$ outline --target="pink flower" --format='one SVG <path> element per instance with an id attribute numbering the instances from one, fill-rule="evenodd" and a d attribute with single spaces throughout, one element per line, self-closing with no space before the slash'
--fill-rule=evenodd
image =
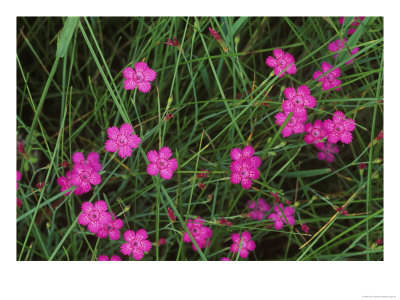
<path id="1" fill-rule="evenodd" d="M 197 179 L 198 178 L 202 178 L 209 177 L 208 172 L 207 170 L 201 170 L 206 172 L 202 173 L 200 173 L 196 174 Z"/>
<path id="2" fill-rule="evenodd" d="M 253 156 L 255 152 L 254 148 L 250 144 L 242 149 L 236 148 L 232 149 L 230 153 L 231 157 L 234 161 L 230 164 L 230 169 L 232 173 L 230 179 L 233 184 L 241 184 L 244 189 L 248 189 L 251 187 L 252 183 L 251 179 L 257 179 L 260 175 L 257 168 L 261 166 L 261 159 L 257 156 Z"/>
<path id="3" fill-rule="evenodd" d="M 327 133 L 328 141 L 332 143 L 337 143 L 339 140 L 348 145 L 352 140 L 352 136 L 351 131 L 355 130 L 355 121 L 349 118 L 346 119 L 346 117 L 342 111 L 336 111 L 333 116 L 331 120 L 324 120 L 324 127 Z"/>
<path id="4" fill-rule="evenodd" d="M 260 198 L 257 201 L 251 200 L 248 201 L 247 204 L 248 207 L 251 211 L 249 215 L 251 219 L 256 220 L 260 220 L 264 218 L 266 213 L 267 212 L 271 209 L 270 205 L 266 203 L 264 199 Z"/>
<path id="5" fill-rule="evenodd" d="M 309 227 L 305 224 L 301 224 L 301 228 L 307 235 L 309 231 Z"/>
<path id="6" fill-rule="evenodd" d="M 141 138 L 134 134 L 132 127 L 129 123 L 126 123 L 120 126 L 122 127 L 119 130 L 116 126 L 107 128 L 108 139 L 105 143 L 105 147 L 106 151 L 111 152 L 116 152 L 118 149 L 118 153 L 121 158 L 130 157 L 132 152 L 132 148 L 137 148 L 141 142 Z"/>
<path id="7" fill-rule="evenodd" d="M 158 154 L 156 150 L 152 150 L 147 153 L 147 159 L 151 162 L 147 167 L 147 174 L 154 176 L 159 173 L 162 178 L 167 180 L 172 178 L 174 172 L 177 168 L 177 162 L 175 158 L 169 159 L 171 157 L 172 153 L 169 147 L 163 147 L 159 150 Z"/>
<path id="8" fill-rule="evenodd" d="M 349 28 L 348 31 L 348 35 L 352 35 L 356 30 L 356 28 Z"/>
<path id="9" fill-rule="evenodd" d="M 317 80 L 322 83 L 322 90 L 328 90 L 341 85 L 341 81 L 335 78 L 340 77 L 341 73 L 340 69 L 338 68 L 333 69 L 333 67 L 329 64 L 325 62 L 322 62 L 321 69 L 322 67 L 322 73 L 321 71 L 317 71 L 313 74 L 313 78 L 316 79 L 322 75 L 324 73 L 328 72 L 329 70 L 334 69 L 328 74 L 326 74 L 322 77 Z M 339 87 L 334 90 L 338 90 L 342 87 Z"/>
<path id="10" fill-rule="evenodd" d="M 146 230 L 140 228 L 136 233 L 132 230 L 129 230 L 124 233 L 124 238 L 127 243 L 121 244 L 121 254 L 128 255 L 132 254 L 133 258 L 137 260 L 141 260 L 145 253 L 149 252 L 152 247 L 151 241 L 147 240 L 148 236 Z"/>
<path id="11" fill-rule="evenodd" d="M 230 261 L 230 259 L 226 257 L 222 257 L 220 261 Z"/>
<path id="12" fill-rule="evenodd" d="M 326 135 L 326 132 L 324 128 L 324 123 L 320 120 L 316 120 L 313 125 L 311 122 L 304 125 L 305 132 L 309 133 L 305 136 L 305 138 L 304 139 L 306 143 L 310 144 L 321 141 Z"/>
<path id="13" fill-rule="evenodd" d="M 209 30 L 211 34 L 217 41 L 221 41 L 222 40 L 218 33 L 210 27 L 209 26 Z"/>
<path id="14" fill-rule="evenodd" d="M 66 176 L 62 176 L 57 179 L 57 183 L 61 186 L 61 192 L 62 192 L 68 189 L 72 186 L 71 183 L 71 179 L 72 179 L 71 175 L 71 171 L 68 171 L 66 174 Z M 66 193 L 65 196 L 71 193 L 71 191 L 70 191 Z"/>
<path id="15" fill-rule="evenodd" d="M 283 204 L 279 203 L 279 204 L 274 206 L 274 213 L 269 214 L 268 219 L 272 219 L 274 221 L 274 225 L 276 230 L 280 230 L 282 229 L 284 224 L 288 224 L 286 223 L 285 216 L 287 220 L 289 224 L 289 225 L 294 226 L 295 222 L 294 215 L 293 217 L 294 211 L 294 210 L 291 206 L 284 207 Z"/>
<path id="16" fill-rule="evenodd" d="M 39 189 L 43 188 L 45 183 L 44 182 L 40 182 L 36 184 L 36 187 Z"/>
<path id="17" fill-rule="evenodd" d="M 280 198 L 277 192 L 276 193 L 270 192 L 270 193 L 274 198 L 274 204 L 278 203 L 280 200 Z"/>
<path id="18" fill-rule="evenodd" d="M 336 52 L 337 52 L 343 48 L 344 47 L 344 43 L 339 39 L 336 40 L 330 43 L 328 47 L 329 51 Z M 346 44 L 347 40 L 345 39 L 343 39 Z"/>
<path id="19" fill-rule="evenodd" d="M 95 172 L 99 172 L 101 170 L 102 166 L 100 162 L 99 161 L 99 154 L 95 152 L 90 152 L 87 157 L 86 162 L 84 156 L 81 152 L 75 152 L 73 155 L 72 159 L 75 165 L 80 164 L 91 164 Z"/>
<path id="20" fill-rule="evenodd" d="M 21 178 L 22 176 L 20 172 L 18 171 L 16 171 L 17 182 L 16 185 L 16 189 L 18 189 L 18 182 Z"/>
<path id="21" fill-rule="evenodd" d="M 175 116 L 173 115 L 168 113 L 164 118 L 164 119 L 162 120 L 167 121 L 173 118 Z"/>
<path id="22" fill-rule="evenodd" d="M 241 234 L 235 233 L 232 236 L 233 243 L 230 248 L 230 251 L 234 253 L 238 253 L 240 247 L 240 257 L 244 258 L 248 257 L 249 253 L 249 251 L 254 251 L 256 247 L 255 241 L 251 240 L 251 234 L 247 231 L 246 231 Z"/>
<path id="23" fill-rule="evenodd" d="M 339 24 L 343 25 L 344 21 L 344 17 L 340 17 L 338 23 L 339 21 Z"/>
<path id="24" fill-rule="evenodd" d="M 122 71 L 123 75 L 125 79 L 124 84 L 124 88 L 127 90 L 133 90 L 137 87 L 140 92 L 146 93 L 150 91 L 151 87 L 149 82 L 153 81 L 156 77 L 156 72 L 147 66 L 147 63 L 143 62 L 135 63 L 135 70 L 129 67 Z"/>
<path id="25" fill-rule="evenodd" d="M 107 255 L 100 255 L 97 260 L 98 261 L 109 261 L 109 259 Z"/>
<path id="26" fill-rule="evenodd" d="M 58 178 L 57 182 L 61 187 L 61 191 L 67 190 L 73 185 L 78 187 L 74 190 L 74 194 L 79 195 L 89 192 L 91 188 L 91 185 L 98 185 L 101 181 L 101 176 L 97 173 L 101 170 L 102 166 L 99 161 L 99 155 L 95 152 L 90 152 L 86 160 L 81 152 L 77 152 L 73 154 L 72 159 L 74 163 L 73 167 L 72 172 L 67 172 L 66 177 L 62 177 Z"/>
<path id="27" fill-rule="evenodd" d="M 192 221 L 193 220 L 189 219 L 188 220 L 186 226 L 195 240 L 199 248 L 202 249 L 209 245 L 210 241 L 210 239 L 212 236 L 212 231 L 209 227 L 203 226 L 204 224 L 204 220 L 199 217 L 198 217 Z M 189 243 L 192 241 L 188 233 L 185 230 L 184 238 L 184 242 L 188 242 Z M 193 242 L 192 246 L 193 250 L 197 251 L 195 244 Z"/>
<path id="28" fill-rule="evenodd" d="M 18 197 L 17 200 L 17 205 L 20 209 L 21 208 L 23 203 L 22 202 Z"/>
<path id="29" fill-rule="evenodd" d="M 376 139 L 376 141 L 383 139 L 384 136 L 383 131 L 384 130 L 381 130 L 378 135 L 375 139 Z"/>
<path id="30" fill-rule="evenodd" d="M 162 245 L 167 243 L 164 238 L 160 238 L 158 242 L 158 246 Z"/>
<path id="31" fill-rule="evenodd" d="M 381 245 L 383 242 L 384 241 L 380 238 L 375 242 L 377 245 Z"/>
<path id="32" fill-rule="evenodd" d="M 322 151 L 318 152 L 317 157 L 320 160 L 325 160 L 331 163 L 335 160 L 334 154 L 340 153 L 339 152 L 339 148 L 333 144 L 332 144 L 329 142 L 326 143 L 322 142 L 321 142 L 313 144 Z"/>
<path id="33" fill-rule="evenodd" d="M 94 205 L 90 202 L 83 202 L 81 208 L 82 211 L 78 218 L 78 223 L 85 226 L 87 225 L 90 232 L 95 233 L 102 229 L 102 227 L 112 221 L 111 215 L 107 211 L 108 208 L 106 202 L 102 200 L 98 200 Z"/>
<path id="34" fill-rule="evenodd" d="M 342 207 L 336 208 L 336 211 L 341 212 L 341 215 L 346 215 L 347 217 L 348 213 L 347 210 L 344 210 L 344 206 L 340 206 Z"/>
<path id="35" fill-rule="evenodd" d="M 338 39 L 333 42 L 330 43 L 328 47 L 330 51 L 334 52 L 338 52 L 339 51 L 344 47 L 344 43 L 339 39 Z M 356 47 L 352 50 L 351 55 L 353 55 L 359 51 L 359 49 L 360 48 Z M 352 59 L 348 61 L 345 63 L 348 64 L 353 63 L 354 59 Z M 338 56 L 338 54 L 335 54 L 334 56 L 335 60 Z M 347 40 L 345 39 L 343 39 L 346 44 Z"/>
<path id="36" fill-rule="evenodd" d="M 359 166 L 359 169 L 362 170 L 368 167 L 367 166 L 365 163 L 361 163 Z"/>
<path id="37" fill-rule="evenodd" d="M 266 59 L 266 63 L 269 67 L 273 67 L 274 69 L 274 73 L 276 76 L 283 77 L 286 71 L 289 74 L 295 74 L 297 70 L 295 65 L 295 61 L 293 57 L 290 53 L 286 53 L 280 49 L 275 49 L 274 51 L 273 49 L 273 54 L 276 58 L 270 56 Z"/>
<path id="38" fill-rule="evenodd" d="M 366 18 L 364 17 L 355 17 L 353 23 L 352 21 L 351 26 L 359 26 L 361 22 Z"/>
<path id="39" fill-rule="evenodd" d="M 289 121 L 281 132 L 283 136 L 283 137 L 287 137 L 293 134 L 296 134 L 304 132 L 304 127 L 303 123 L 305 122 L 307 118 L 307 114 L 304 114 L 297 117 L 293 114 Z M 276 121 L 274 122 L 280 125 L 281 125 L 285 122 L 286 118 L 289 114 L 289 112 L 285 112 L 283 113 L 279 113 L 275 115 Z"/>
<path id="40" fill-rule="evenodd" d="M 295 88 L 286 88 L 284 91 L 284 95 L 288 99 L 283 101 L 282 108 L 284 112 L 293 112 L 293 115 L 297 117 L 301 117 L 307 113 L 305 107 L 309 107 L 311 108 L 315 107 L 316 103 L 315 97 L 311 96 L 309 88 L 306 85 L 298 86 L 297 93 Z"/>
<path id="41" fill-rule="evenodd" d="M 111 256 L 111 259 L 109 259 L 107 255 L 100 255 L 97 260 L 98 261 L 121 261 L 121 260 L 120 256 L 116 255 Z"/>
<path id="42" fill-rule="evenodd" d="M 25 140 L 21 140 L 23 141 L 17 141 L 17 151 L 21 153 L 21 154 L 25 154 L 26 153 L 24 148 Z"/>
<path id="43" fill-rule="evenodd" d="M 113 217 L 109 223 L 105 223 L 99 230 L 96 235 L 100 238 L 106 238 L 109 234 L 110 240 L 119 240 L 120 236 L 120 230 L 123 226 L 123 222 L 121 219 L 117 219 L 114 213 L 113 212 Z"/>
<path id="44" fill-rule="evenodd" d="M 227 226 L 231 226 L 233 225 L 232 222 L 229 222 L 222 216 L 220 220 L 219 219 L 219 224 L 225 225 Z"/>
<path id="45" fill-rule="evenodd" d="M 78 187 L 74 190 L 74 194 L 79 195 L 89 192 L 91 189 L 91 185 L 96 185 L 100 184 L 101 180 L 100 176 L 94 169 L 93 165 L 89 164 L 79 164 L 74 166 L 74 168 L 72 171 L 72 177 L 70 183 Z"/>
<path id="46" fill-rule="evenodd" d="M 173 46 L 179 46 L 179 43 L 176 37 L 174 35 L 173 40 L 175 41 L 169 40 L 171 39 L 167 38 L 167 42 L 165 42 L 165 44 Z"/>
<path id="47" fill-rule="evenodd" d="M 174 213 L 172 209 L 168 207 L 168 216 L 172 223 L 175 222 L 177 217 L 174 215 Z"/>

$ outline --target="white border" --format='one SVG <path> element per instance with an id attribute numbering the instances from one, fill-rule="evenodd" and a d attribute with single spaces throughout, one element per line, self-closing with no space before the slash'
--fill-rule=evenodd
<path id="1" fill-rule="evenodd" d="M 1 21 L 2 97 L 1 101 L 2 157 L 3 172 L 1 183 L 6 192 L 2 198 L 3 205 L 1 222 L 3 230 L 1 248 L 2 293 L 12 299 L 39 299 L 72 298 L 109 299 L 119 297 L 136 299 L 141 296 L 151 299 L 220 299 L 224 298 L 269 299 L 316 299 L 320 300 L 339 299 L 363 299 L 362 295 L 395 295 L 400 298 L 398 281 L 399 276 L 399 238 L 398 227 L 399 197 L 397 192 L 399 167 L 398 150 L 399 127 L 397 122 L 399 111 L 399 76 L 398 35 L 399 21 L 395 6 L 378 1 L 232 1 L 120 1 L 79 1 L 20 1 L 3 8 Z M 15 136 L 15 116 L 15 94 L 16 63 L 15 58 L 16 16 L 111 15 L 128 15 L 158 16 L 179 15 L 239 15 L 260 16 L 303 15 L 308 16 L 329 15 L 333 16 L 348 15 L 385 15 L 385 21 L 385 154 L 385 262 L 243 262 L 233 263 L 211 262 L 165 262 L 161 263 L 145 262 L 134 263 L 44 262 L 15 262 Z"/>

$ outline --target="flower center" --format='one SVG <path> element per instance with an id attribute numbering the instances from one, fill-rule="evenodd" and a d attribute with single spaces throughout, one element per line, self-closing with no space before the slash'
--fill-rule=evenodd
<path id="1" fill-rule="evenodd" d="M 303 105 L 304 102 L 302 98 L 303 97 L 297 96 L 294 101 L 297 105 Z"/>
<path id="2" fill-rule="evenodd" d="M 164 159 L 160 158 L 157 162 L 157 165 L 159 169 L 166 169 L 168 165 L 168 162 Z"/>
<path id="3" fill-rule="evenodd" d="M 312 130 L 312 134 L 314 137 L 318 137 L 320 134 L 320 130 L 318 129 L 314 129 Z"/>
<path id="4" fill-rule="evenodd" d="M 343 125 L 339 124 L 337 124 L 335 129 L 336 133 L 341 133 L 345 130 L 344 129 Z"/>
<path id="5" fill-rule="evenodd" d="M 138 245 L 138 242 L 136 241 L 135 241 L 131 244 L 135 247 L 139 246 Z"/>
<path id="6" fill-rule="evenodd" d="M 89 177 L 89 175 L 87 171 L 82 171 L 80 175 L 80 176 L 83 181 L 87 181 Z"/>
<path id="7" fill-rule="evenodd" d="M 134 76 L 134 80 L 137 82 L 142 82 L 144 78 L 144 75 L 140 72 L 136 72 L 136 74 Z"/>
<path id="8" fill-rule="evenodd" d="M 336 77 L 332 74 L 330 73 L 326 75 L 326 80 L 331 81 L 333 81 L 335 78 Z"/>
<path id="9" fill-rule="evenodd" d="M 97 220 L 99 217 L 98 212 L 92 212 L 91 215 L 91 219 L 93 220 Z"/>
<path id="10" fill-rule="evenodd" d="M 117 139 L 120 144 L 125 144 L 127 143 L 127 139 L 125 135 L 120 134 Z"/>
<path id="11" fill-rule="evenodd" d="M 241 177 L 244 178 L 245 178 L 249 177 L 249 172 L 247 168 L 243 168 L 241 171 Z"/>

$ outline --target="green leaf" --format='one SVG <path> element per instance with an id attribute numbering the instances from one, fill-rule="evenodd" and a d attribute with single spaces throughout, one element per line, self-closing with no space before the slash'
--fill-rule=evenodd
<path id="1" fill-rule="evenodd" d="M 331 172 L 331 169 L 329 168 L 326 168 L 322 169 L 306 170 L 302 171 L 290 172 L 287 173 L 287 177 L 309 177 L 321 175 L 326 174 Z"/>
<path id="2" fill-rule="evenodd" d="M 39 160 L 38 159 L 37 157 L 29 157 L 29 161 L 34 164 L 35 163 Z"/>
<path id="3" fill-rule="evenodd" d="M 66 21 L 62 32 L 57 47 L 56 57 L 64 57 L 66 53 L 72 37 L 72 35 L 79 20 L 79 17 L 68 17 Z"/>
<path id="4" fill-rule="evenodd" d="M 240 17 L 233 25 L 231 31 L 232 29 L 232 35 L 233 37 L 236 33 L 244 23 L 246 20 L 247 22 L 248 17 Z"/>

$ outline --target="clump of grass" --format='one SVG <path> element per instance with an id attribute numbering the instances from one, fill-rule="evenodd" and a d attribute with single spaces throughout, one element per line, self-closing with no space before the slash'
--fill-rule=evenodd
<path id="1" fill-rule="evenodd" d="M 383 141 L 376 139 L 383 126 L 383 18 L 367 17 L 348 41 L 348 47 L 358 46 L 361 50 L 354 55 L 354 64 L 346 65 L 346 48 L 335 60 L 327 45 L 337 39 L 343 39 L 350 25 L 350 20 L 340 25 L 335 18 L 267 18 L 232 17 L 192 18 L 181 17 L 141 18 L 21 18 L 17 20 L 17 136 L 25 142 L 25 153 L 18 153 L 17 166 L 22 175 L 17 194 L 23 204 L 17 215 L 17 260 L 96 260 L 99 255 L 120 255 L 121 240 L 99 239 L 76 222 L 83 201 L 105 200 L 116 215 L 124 220 L 123 231 L 145 228 L 154 247 L 142 260 L 219 260 L 226 255 L 235 260 L 242 258 L 229 252 L 232 234 L 249 231 L 257 246 L 246 259 L 251 260 L 383 260 L 383 246 L 376 243 L 383 235 Z M 350 145 L 339 144 L 340 152 L 333 163 L 316 159 L 317 148 L 304 143 L 304 133 L 283 138 L 273 116 L 281 110 L 284 88 L 307 85 L 318 102 L 316 107 L 308 111 L 308 122 L 329 118 L 338 109 L 356 121 L 353 141 Z M 78 151 L 100 153 L 102 182 L 89 193 L 79 196 L 61 193 L 56 180 L 68 170 L 63 162 L 71 163 L 72 154 Z M 248 191 L 229 182 L 230 149 L 251 144 L 262 161 L 259 178 Z M 271 204 L 276 200 L 271 193 L 278 193 L 281 202 L 295 207 L 295 226 L 284 226 L 282 230 L 275 230 L 268 219 L 254 221 L 247 217 L 246 202 L 262 198 Z M 140 147 L 128 158 L 122 159 L 105 151 L 106 128 L 129 122 L 142 140 Z M 178 169 L 171 180 L 166 181 L 146 174 L 146 152 L 168 145 L 178 162 Z M 144 59 L 158 74 L 148 94 L 124 90 L 122 70 Z M 196 252 L 183 239 L 186 221 L 201 216 L 213 231 L 209 246 Z M 279 78 L 273 75 L 265 60 L 275 48 L 286 49 L 296 58 L 297 73 Z M 341 90 L 326 92 L 312 76 L 324 60 L 342 69 Z M 219 43 L 209 32 L 209 26 L 218 32 L 224 44 Z M 164 44 L 175 36 L 179 42 L 179 47 Z M 168 216 L 169 207 L 178 219 L 173 224 Z M 300 224 L 308 224 L 309 234 L 302 231 Z M 229 226 L 219 223 L 222 217 L 233 224 Z M 156 245 L 160 238 L 165 238 L 166 244 Z M 35 187 L 38 182 L 45 182 L 42 188 Z M 195 176 L 206 171 L 208 177 Z M 341 214 L 340 208 L 347 210 L 347 215 Z M 363 162 L 367 169 L 358 168 Z"/>

